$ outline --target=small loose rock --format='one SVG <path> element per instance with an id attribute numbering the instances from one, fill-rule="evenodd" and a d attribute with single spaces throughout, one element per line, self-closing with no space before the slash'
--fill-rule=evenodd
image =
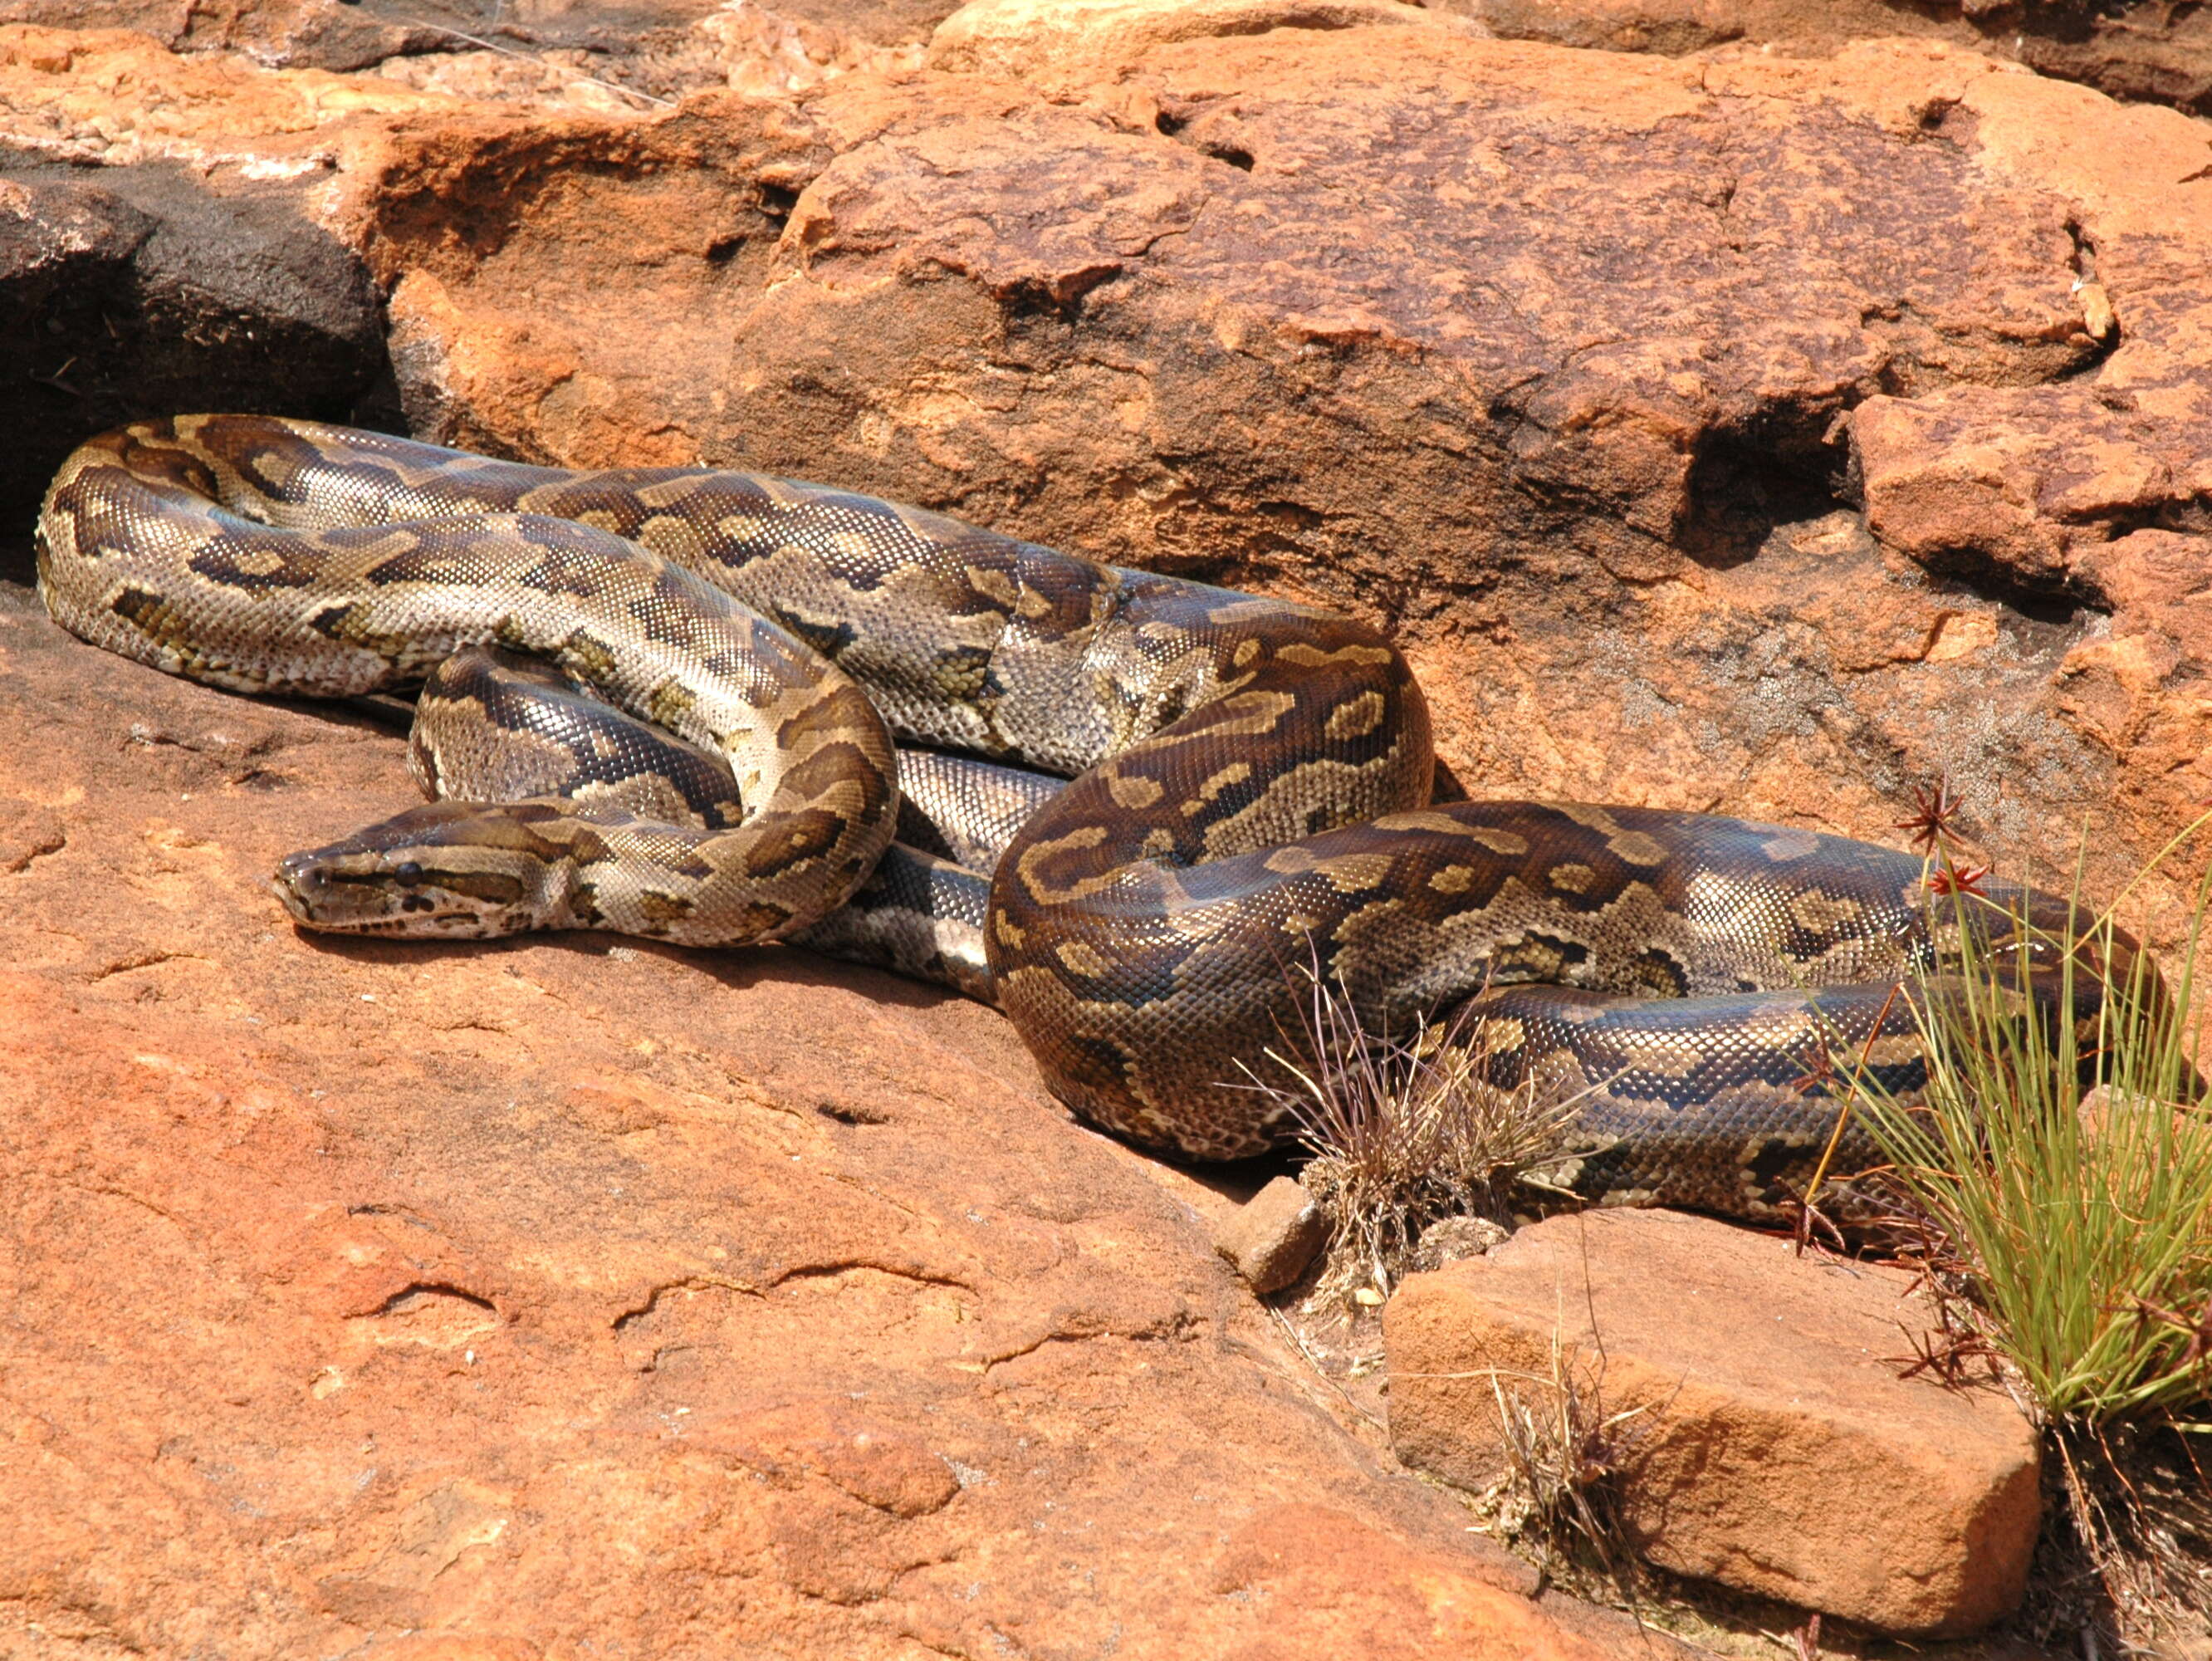
<path id="1" fill-rule="evenodd" d="M 1329 1222 L 1304 1188 L 1292 1177 L 1279 1176 L 1218 1228 L 1214 1241 L 1217 1251 L 1234 1266 L 1257 1293 L 1265 1296 L 1293 1285 L 1311 1264 L 1328 1237 Z"/>
<path id="2" fill-rule="evenodd" d="M 1412 1266 L 1415 1272 L 1432 1272 L 1454 1262 L 1482 1256 L 1510 1238 L 1511 1230 L 1489 1219 L 1473 1216 L 1443 1218 L 1423 1232 L 1416 1247 Z"/>

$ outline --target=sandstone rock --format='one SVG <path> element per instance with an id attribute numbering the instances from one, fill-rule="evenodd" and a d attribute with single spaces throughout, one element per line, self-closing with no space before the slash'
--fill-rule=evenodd
<path id="1" fill-rule="evenodd" d="M 1215 1230 L 1216 1250 L 1240 1273 L 1255 1293 L 1264 1297 L 1291 1286 L 1306 1271 L 1327 1240 L 1330 1228 L 1327 1218 L 1296 1177 L 1284 1176 L 1271 1181 Z"/>
<path id="2" fill-rule="evenodd" d="M 1499 39 L 1531 40 L 1581 48 L 1680 55 L 1741 38 L 1753 27 L 1746 0 L 1457 0 L 1439 9 L 1464 14 Z M 1869 30 L 1845 28 L 1838 33 L 1863 33 Z M 1867 8 L 1878 15 L 1883 9 L 1877 4 Z"/>
<path id="3" fill-rule="evenodd" d="M 874 489 L 1107 557 L 1328 601 L 1383 622 L 1416 659 L 1454 771 L 1474 788 L 1708 807 L 1881 837 L 1942 768 L 1993 852 L 2063 865 L 2094 812 L 2090 886 L 2106 892 L 2207 794 L 2203 194 L 2198 130 L 1936 43 L 1670 59 L 1476 38 L 1466 20 L 1374 4 L 1106 4 L 1064 18 L 997 4 L 940 32 L 937 67 L 915 69 L 939 3 L 657 12 L 520 4 L 528 57 L 427 52 L 344 75 L 287 3 L 131 9 L 160 36 L 0 26 L 0 346 L 37 372 L 0 392 L 13 527 L 66 444 L 129 413 L 222 403 L 411 422 L 427 437 L 572 463 L 729 461 Z M 1189 1183 L 1066 1125 L 995 1017 L 888 980 L 766 952 L 722 959 L 586 940 L 428 952 L 295 938 L 257 885 L 270 860 L 404 800 L 395 739 L 374 724 L 202 693 L 62 645 L 13 591 L 0 607 L 0 1044 L 1 1402 L 21 1458 L 0 1462 L 0 1618 L 140 1651 L 556 1655 L 579 1629 L 641 1652 L 1334 1653 L 1369 1642 L 1573 1653 L 1516 1597 L 1531 1581 L 1385 1461 L 1227 1278 Z M 728 81 L 677 108 L 569 93 L 600 70 L 653 99 Z"/>
<path id="4" fill-rule="evenodd" d="M 698 102 L 665 120 L 413 126 L 364 196 L 371 263 L 393 286 L 394 355 L 410 422 L 444 440 L 571 463 L 708 460 L 836 480 L 1109 558 L 1328 600 L 1392 626 L 1425 678 L 1452 772 L 1480 793 L 1625 799 L 1888 836 L 1917 783 L 1948 771 L 1973 832 L 2008 867 L 2069 869 L 2080 824 L 2092 823 L 2090 889 L 2111 892 L 2212 793 L 2195 654 L 2154 642 L 2091 568 L 2132 559 L 2137 501 L 2190 532 L 2181 500 L 2212 448 L 2179 368 L 2121 422 L 2163 471 L 2113 507 L 2039 508 L 2020 536 L 2058 512 L 2081 517 L 2059 591 L 1931 544 L 1905 485 L 1949 452 L 1915 447 L 1958 410 L 2025 453 L 2062 454 L 2068 411 L 2197 353 L 2190 309 L 2206 288 L 2183 206 L 2212 188 L 2133 174 L 2121 158 L 2202 149 L 2184 117 L 2111 102 L 1937 44 L 1864 46 L 1826 59 L 1672 60 L 1465 38 L 1437 26 L 1302 29 L 1149 45 L 1104 8 L 1103 59 L 1042 34 L 1034 87 L 969 73 L 829 83 L 791 106 Z M 502 193 L 537 204 L 483 252 L 462 229 Z M 2093 333 L 2093 280 L 2118 322 Z M 2185 873 L 2144 891 L 2170 901 Z"/>
<path id="5" fill-rule="evenodd" d="M 359 252 L 330 216 L 329 186 L 360 121 L 453 104 L 404 88 L 316 71 L 273 72 L 221 56 L 175 57 L 142 34 L 0 25 L 0 355 L 19 368 L 0 386 L 0 515 L 24 529 L 59 459 L 85 436 L 140 416 L 224 405 L 395 425 L 400 413 L 386 352 L 382 299 Z"/>
<path id="6" fill-rule="evenodd" d="M 1174 42 L 1256 33 L 1283 27 L 1307 30 L 1389 27 L 1417 27 L 1466 32 L 1449 14 L 1393 0 L 969 0 L 940 23 L 932 38 L 929 59 L 936 67 L 1018 78 L 1048 67 L 1063 71 L 1071 64 L 1087 64 L 1109 75 L 1152 47 Z"/>
<path id="7" fill-rule="evenodd" d="M 1884 543 L 1937 573 L 1968 574 L 1987 588 L 2088 606 L 2094 623 L 2061 661 L 2056 684 L 2058 718 L 2118 762 L 2113 791 L 2131 812 L 2150 812 L 2177 829 L 2202 807 L 2212 753 L 2212 701 L 2203 690 L 2212 657 L 2212 608 L 2204 604 L 2212 554 L 2201 504 L 2212 486 L 2212 393 L 2201 367 L 2212 344 L 2212 298 L 2191 283 L 2182 247 L 2212 235 L 2212 190 L 2190 175 L 2201 161 L 2203 138 L 2160 111 L 2114 117 L 2113 144 L 2079 155 L 2056 141 L 2039 106 L 2061 100 L 2086 113 L 2101 103 L 2084 90 L 2051 88 L 2030 118 L 2021 88 L 1992 84 L 1968 94 L 1979 143 L 2041 173 L 2077 199 L 2104 201 L 2082 286 L 2111 297 L 2116 345 L 2091 380 L 2024 387 L 1956 386 L 1909 401 L 1875 397 L 1853 413 L 1852 434 L 1870 528 Z"/>
<path id="8" fill-rule="evenodd" d="M 1634 1548 L 1660 1566 L 1899 1634 L 1968 1632 L 2008 1611 L 2021 1597 L 2039 1524 L 2038 1435 L 2002 1394 L 1902 1377 L 1896 1360 L 1932 1319 L 1902 1271 L 1796 1256 L 1789 1243 L 1681 1214 L 1601 1212 L 1532 1225 L 1486 1256 L 1406 1281 L 1385 1313 L 1393 1444 L 1407 1463 L 1478 1488 L 1505 1470 L 1493 1385 L 1555 1412 L 1556 1378 L 1570 1379 L 1599 1416 L 1644 1410 L 1621 1435 L 1623 1511 Z"/>
<path id="9" fill-rule="evenodd" d="M 1583 1602 L 1553 1587 L 1539 1597 L 1537 1605 L 1565 1628 L 1621 1661 L 1712 1661 L 1717 1652 L 1650 1623 L 1643 1615 Z"/>
<path id="10" fill-rule="evenodd" d="M 0 22 L 0 134 L 7 145 L 55 161 L 123 166 L 158 158 L 182 161 L 205 173 L 227 166 L 245 167 L 261 178 L 300 177 L 339 166 L 343 131 L 362 118 L 392 117 L 453 107 L 453 101 L 372 76 L 342 76 L 315 70 L 271 71 L 225 54 L 177 55 L 143 33 L 113 28 L 69 29 Z"/>
<path id="11" fill-rule="evenodd" d="M 1616 1646 L 1569 1634 L 1522 1600 L 1503 1598 L 1447 1554 L 1425 1557 L 1396 1550 L 1356 1519 L 1329 1506 L 1293 1504 L 1273 1508 L 1230 1532 L 1212 1565 L 1209 1585 L 1217 1594 L 1264 1610 L 1254 1635 L 1226 1646 L 1188 1627 L 1173 1609 L 1156 1628 L 1155 1653 L 1168 1656 L 1221 1655 L 1227 1661 L 1269 1661 L 1279 1655 L 1372 1658 L 1372 1661 L 1426 1661 L 1439 1655 L 1560 1656 L 1587 1661 L 1621 1652 Z"/>
<path id="12" fill-rule="evenodd" d="M 770 8 L 744 0 L 514 0 L 489 6 L 465 0 L 0 0 L 0 23 L 25 22 L 60 28 L 127 28 L 145 33 L 174 52 L 233 52 L 270 68 L 350 70 L 375 68 L 386 81 L 467 98 L 619 112 L 660 106 L 704 86 L 779 95 L 862 65 L 884 70 L 919 64 L 927 37 L 957 0 L 794 0 Z"/>
<path id="13" fill-rule="evenodd" d="M 1133 1153 L 1067 1123 L 1000 1018 L 979 1006 L 791 952 L 686 953 L 582 935 L 429 951 L 295 934 L 261 885 L 274 859 L 409 800 L 399 735 L 346 709 L 258 703 L 188 685 L 68 641 L 18 586 L 0 584 L 0 1652 L 295 1656 L 386 1650 L 428 1661 L 523 1661 L 595 1645 L 652 1656 L 901 1657 L 923 1652 L 1325 1657 L 1380 1633 L 1378 1653 L 1590 1661 L 1597 1653 L 1528 1603 L 1531 1573 L 1465 1530 L 1461 1510 L 1368 1445 L 1215 1256 L 1206 1228 Z"/>
<path id="14" fill-rule="evenodd" d="M 2176 1103 L 2147 1097 L 2116 1095 L 2109 1086 L 2100 1085 L 2082 1095 L 2076 1107 L 2077 1120 L 2091 1144 L 2112 1135 L 2124 1138 L 2123 1145 L 2136 1147 L 2154 1159 L 2165 1157 L 2160 1150 L 2178 1142 L 2185 1147 L 2207 1133 L 2201 1120 L 2193 1110 Z M 0 862 L 5 860 L 5 830 L 0 830 Z"/>
<path id="15" fill-rule="evenodd" d="M 2086 83 L 2116 99 L 2169 104 L 2199 115 L 2212 109 L 2212 22 L 2198 7 L 2170 0 L 2130 0 L 2100 7 L 2041 2 L 1929 5 L 1888 0 L 1438 0 L 1443 8 L 1465 15 L 1499 38 L 1531 40 L 1570 46 L 1679 55 L 1737 42 L 1747 48 L 1824 56 L 1856 40 L 1891 35 L 1936 39 L 2014 59 L 2045 75 Z"/>
<path id="16" fill-rule="evenodd" d="M 276 182 L 214 189 L 170 162 L 104 169 L 88 179 L 80 168 L 0 158 L 0 353 L 15 369 L 0 388 L 0 509 L 14 525 L 26 524 L 60 459 L 82 438 L 130 419 L 191 407 L 275 407 L 335 419 L 397 420 L 380 301 L 363 262 L 307 216 L 296 187 Z"/>
<path id="17" fill-rule="evenodd" d="M 2008 17 L 2002 9 L 1984 27 L 2001 49 L 2009 31 L 2020 59 L 2041 73 L 2084 83 L 2119 100 L 2168 104 L 2200 116 L 2212 114 L 2212 16 L 2185 0 L 2139 0 L 2124 8 L 2096 8 L 2089 12 L 2084 27 L 2061 27 L 2019 30 L 2017 15 Z"/>
<path id="18" fill-rule="evenodd" d="M 437 41 L 434 29 L 387 22 L 370 9 L 337 0 L 0 0 L 0 25 L 27 23 L 58 29 L 125 29 L 143 33 L 172 51 L 233 50 L 270 64 L 344 70 L 365 67 L 403 51 L 423 49 Z"/>
<path id="19" fill-rule="evenodd" d="M 1511 1237 L 1510 1229 L 1488 1219 L 1473 1216 L 1446 1217 L 1424 1231 L 1417 1243 L 1412 1267 L 1418 1272 L 1432 1272 L 1449 1264 L 1486 1254 Z"/>
<path id="20" fill-rule="evenodd" d="M 392 58 L 379 66 L 383 77 L 466 98 L 614 113 L 661 107 L 701 88 L 728 88 L 750 96 L 780 98 L 860 69 L 890 73 L 919 66 L 930 29 L 952 8 L 952 0 L 914 0 L 880 5 L 836 0 L 775 6 L 680 1 L 616 13 L 594 5 L 570 4 L 528 21 L 503 21 L 489 40 L 483 33 L 447 33 L 441 51 Z"/>

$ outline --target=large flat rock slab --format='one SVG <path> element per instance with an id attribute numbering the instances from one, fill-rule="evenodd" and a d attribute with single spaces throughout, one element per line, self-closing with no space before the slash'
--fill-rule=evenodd
<path id="1" fill-rule="evenodd" d="M 2212 113 L 2212 22 L 2199 7 L 2171 0 L 2130 0 L 2097 7 L 1896 0 L 1439 0 L 1499 36 L 1620 51 L 1678 54 L 1724 47 L 1825 56 L 1858 39 L 1897 36 L 1937 39 L 2008 57 L 2047 76 L 2090 85 L 2118 100 L 2168 103 L 2198 115 Z"/>
<path id="2" fill-rule="evenodd" d="M 277 856 L 407 804 L 401 736 L 340 712 L 250 701 L 185 684 L 68 640 L 16 586 L 0 587 L 0 1651 L 304 1657 L 444 1640 L 424 1656 L 883 1657 L 958 1654 L 1334 1657 L 1370 1632 L 1407 1634 L 1393 1654 L 1589 1661 L 1597 1652 L 1529 1603 L 1530 1572 L 1467 1532 L 1459 1506 L 1407 1473 L 1331 1400 L 1214 1252 L 1206 1224 L 1128 1151 L 1067 1121 L 1000 1016 L 979 1006 L 787 951 L 691 954 L 583 935 L 429 951 L 295 934 L 263 883 Z"/>
<path id="3" fill-rule="evenodd" d="M 1968 1632 L 2009 1611 L 2021 1597 L 2039 1520 L 2039 1442 L 2035 1430 L 2002 1392 L 1900 1376 L 1933 1314 L 1903 1271 L 1796 1255 L 1790 1242 L 1677 1214 L 1599 1212 L 1528 1226 L 1488 1254 L 1407 1280 L 1385 1311 L 1392 1442 L 1406 1463 L 1479 1489 L 1506 1471 L 1496 1390 L 1554 1418 L 1563 1385 L 1580 1390 L 1593 1418 L 1628 1412 L 1620 1482 L 1632 1545 L 1655 1564 L 1899 1634 Z"/>

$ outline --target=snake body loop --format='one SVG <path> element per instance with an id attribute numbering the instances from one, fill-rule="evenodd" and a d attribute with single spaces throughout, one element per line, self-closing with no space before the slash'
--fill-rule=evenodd
<path id="1" fill-rule="evenodd" d="M 525 496 L 470 502 L 450 493 L 424 447 L 301 425 L 215 418 L 143 423 L 91 441 L 70 457 L 49 492 L 40 521 L 40 592 L 54 618 L 87 640 L 157 667 L 233 690 L 339 697 L 409 684 L 464 647 L 493 643 L 538 655 L 619 706 L 713 750 L 730 766 L 747 809 L 739 822 L 708 832 L 549 801 L 511 807 L 446 803 L 416 811 L 310 861 L 287 861 L 279 891 L 302 918 L 371 932 L 483 935 L 534 927 L 605 927 L 702 945 L 777 939 L 832 911 L 864 880 L 893 831 L 896 798 L 895 754 L 866 696 L 784 631 L 662 557 L 589 523 L 532 511 Z M 392 897 L 381 879 L 428 865 L 442 874 Z M 409 851 L 435 844 L 443 865 Z"/>
<path id="2" fill-rule="evenodd" d="M 88 443 L 64 464 L 40 517 L 40 589 L 55 618 L 84 638 L 158 667 L 237 690 L 341 695 L 423 681 L 412 759 L 439 801 L 284 864 L 278 891 L 307 926 L 414 934 L 586 925 L 718 945 L 781 938 L 890 964 L 1000 1003 L 1061 1098 L 1093 1123 L 1182 1156 L 1233 1159 L 1296 1133 L 1252 1082 L 1297 1049 L 1301 970 L 1340 983 L 1368 1021 L 1396 1026 L 1471 1003 L 1491 1075 L 1589 1092 L 1567 1179 L 1589 1196 L 1770 1214 L 1826 1139 L 1835 1115 L 1811 1058 L 1846 1043 L 1893 1087 L 1911 1089 L 1920 1059 L 1899 982 L 1956 945 L 1929 928 L 1918 859 L 1811 831 L 1656 810 L 1515 801 L 1432 805 L 1430 716 L 1404 658 L 1370 628 L 1322 610 L 1085 561 L 928 513 L 810 484 L 713 469 L 552 470 L 491 460 L 380 435 L 266 417 L 201 417 L 142 423 Z M 1991 887 L 1986 915 L 2070 938 L 2067 908 L 2047 897 Z"/>

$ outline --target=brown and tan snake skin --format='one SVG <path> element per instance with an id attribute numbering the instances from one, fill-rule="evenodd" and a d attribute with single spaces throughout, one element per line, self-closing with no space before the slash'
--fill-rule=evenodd
<path id="1" fill-rule="evenodd" d="M 1941 959 L 1915 856 L 1800 830 L 1656 810 L 1519 801 L 1432 805 L 1430 717 L 1404 659 L 1369 628 L 1325 611 L 1087 562 L 929 513 L 809 484 L 705 468 L 551 471 L 307 422 L 216 415 L 140 423 L 87 443 L 64 464 L 40 520 L 40 593 L 64 628 L 142 662 L 234 690 L 343 696 L 422 681 L 414 764 L 440 801 L 283 864 L 277 892 L 307 927 L 450 937 L 588 926 L 704 945 L 791 939 L 934 977 L 1003 1007 L 1063 1100 L 1092 1123 L 1196 1159 L 1233 1159 L 1290 1139 L 1295 1129 L 1246 1083 L 1296 1034 L 1299 970 L 1317 964 L 1376 1022 L 1404 1024 L 1479 998 L 1492 1075 L 1593 1089 L 1577 1131 L 1573 1186 L 1593 1196 L 1770 1215 L 1834 1123 L 1810 1062 L 1825 1043 L 1861 1045 L 1885 1080 L 1910 1089 L 1919 1055 L 1898 977 Z M 573 684 L 689 743 L 676 745 L 568 691 Z M 2063 902 L 2024 897 L 2039 928 L 2067 929 Z"/>

